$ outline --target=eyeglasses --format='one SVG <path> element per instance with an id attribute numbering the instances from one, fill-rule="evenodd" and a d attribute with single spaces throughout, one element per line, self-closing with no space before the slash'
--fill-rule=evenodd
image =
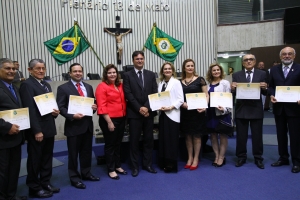
<path id="1" fill-rule="evenodd" d="M 284 56 L 288 56 L 286 55 L 291 56 L 295 54 L 291 52 L 290 52 L 288 53 L 283 53 L 280 55 Z"/>
<path id="2" fill-rule="evenodd" d="M 255 60 L 254 58 L 247 58 L 242 61 L 245 62 L 251 61 L 251 62 Z"/>

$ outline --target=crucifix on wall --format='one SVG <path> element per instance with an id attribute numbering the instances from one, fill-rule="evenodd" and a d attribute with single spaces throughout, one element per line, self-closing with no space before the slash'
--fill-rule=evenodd
<path id="1" fill-rule="evenodd" d="M 117 45 L 117 64 L 121 64 L 121 61 L 123 52 L 123 48 L 124 46 L 122 42 L 122 37 L 129 33 L 132 33 L 132 29 L 126 28 L 120 28 L 120 16 L 116 16 L 116 28 L 104 28 L 104 32 L 106 32 L 115 37 Z"/>

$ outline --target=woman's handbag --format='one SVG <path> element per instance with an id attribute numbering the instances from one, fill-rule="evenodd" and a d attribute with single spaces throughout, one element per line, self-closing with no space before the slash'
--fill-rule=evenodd
<path id="1" fill-rule="evenodd" d="M 233 136 L 234 130 L 233 122 L 232 120 L 231 113 L 229 113 L 224 115 L 218 116 L 219 120 L 219 121 L 216 127 L 215 126 L 215 131 L 218 133 L 222 133 L 227 135 L 229 136 Z"/>

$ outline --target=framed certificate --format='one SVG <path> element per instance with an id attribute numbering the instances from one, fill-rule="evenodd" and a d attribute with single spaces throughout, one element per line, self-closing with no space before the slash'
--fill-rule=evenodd
<path id="1" fill-rule="evenodd" d="M 33 97 L 40 112 L 40 113 L 42 116 L 47 114 L 53 112 L 53 109 L 57 109 L 58 111 L 58 106 L 54 95 L 51 91 L 50 93 L 46 93 L 38 96 Z"/>
<path id="2" fill-rule="evenodd" d="M 12 123 L 10 124 L 15 124 L 19 126 L 20 127 L 19 130 L 23 130 L 31 128 L 30 127 L 30 123 L 29 112 L 28 108 L 22 108 L 20 109 L 15 109 L 3 111 L 0 111 L 0 118 L 4 119 L 6 121 Z"/>
<path id="3" fill-rule="evenodd" d="M 92 106 L 94 103 L 94 98 L 78 96 L 74 95 L 70 95 L 69 99 L 68 114 L 74 114 L 79 113 L 88 116 L 93 116 L 93 111 Z"/>
<path id="4" fill-rule="evenodd" d="M 150 106 L 153 111 L 161 109 L 161 107 L 166 107 L 171 106 L 171 100 L 170 93 L 169 91 L 165 91 L 163 92 L 157 93 L 149 95 L 148 96 L 149 101 L 150 105 Z"/>
<path id="5" fill-rule="evenodd" d="M 226 92 L 211 92 L 210 95 L 210 107 L 216 107 L 220 106 L 223 107 L 232 108 L 233 106 L 232 93 Z"/>
<path id="6" fill-rule="evenodd" d="M 190 93 L 186 94 L 186 99 L 188 107 L 188 111 L 189 110 L 197 109 L 208 108 L 208 102 L 207 104 L 206 94 L 204 93 Z"/>
<path id="7" fill-rule="evenodd" d="M 299 98 L 300 90 L 300 86 L 276 86 L 275 97 L 278 102 L 292 102 L 294 103 L 300 100 Z"/>
<path id="8" fill-rule="evenodd" d="M 236 92 L 236 99 L 260 99 L 260 83 L 237 83 Z"/>

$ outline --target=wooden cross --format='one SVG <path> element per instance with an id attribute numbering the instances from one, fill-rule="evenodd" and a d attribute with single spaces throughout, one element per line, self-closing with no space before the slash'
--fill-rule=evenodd
<path id="1" fill-rule="evenodd" d="M 121 64 L 122 57 L 124 45 L 122 42 L 122 37 L 129 33 L 132 33 L 132 29 L 130 28 L 120 28 L 120 16 L 116 16 L 116 28 L 104 28 L 104 32 L 106 32 L 115 37 L 116 41 L 117 53 L 117 64 Z"/>

